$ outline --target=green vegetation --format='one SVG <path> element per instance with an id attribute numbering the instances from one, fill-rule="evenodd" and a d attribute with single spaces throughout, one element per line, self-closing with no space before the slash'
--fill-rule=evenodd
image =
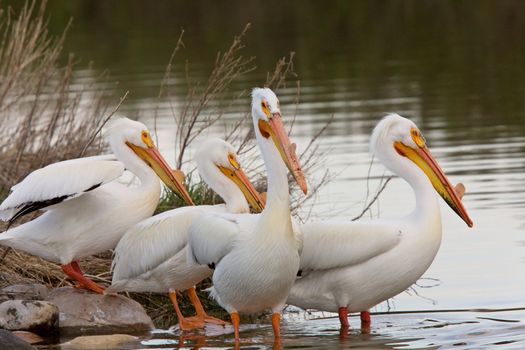
<path id="1" fill-rule="evenodd" d="M 196 182 L 189 178 L 186 182 L 188 191 L 193 201 L 197 205 L 202 205 L 206 204 L 210 205 L 222 203 L 222 199 L 214 192 L 202 182 Z M 175 208 L 187 205 L 181 198 L 171 191 L 164 191 L 162 195 L 155 213 L 156 214 Z"/>

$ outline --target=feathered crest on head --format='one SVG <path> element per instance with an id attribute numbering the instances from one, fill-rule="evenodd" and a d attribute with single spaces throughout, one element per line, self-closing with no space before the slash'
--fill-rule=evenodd
<path id="1" fill-rule="evenodd" d="M 211 137 L 200 144 L 194 156 L 199 158 L 208 156 L 212 152 L 216 150 L 227 150 L 228 152 L 235 153 L 235 151 L 232 145 L 226 141 L 220 138 L 216 137 Z"/>
<path id="2" fill-rule="evenodd" d="M 397 122 L 404 119 L 406 119 L 396 113 L 389 113 L 380 120 L 374 128 L 371 136 L 370 143 L 370 150 L 373 154 L 377 145 L 380 141 L 385 139 L 390 132 L 391 127 Z"/>
<path id="3" fill-rule="evenodd" d="M 122 129 L 126 125 L 128 121 L 132 121 L 128 118 L 123 116 L 119 116 L 115 117 L 115 116 L 108 120 L 103 127 L 102 132 L 104 136 L 106 136 L 113 133 L 114 131 Z"/>
<path id="4" fill-rule="evenodd" d="M 251 97 L 252 95 L 252 105 L 256 103 L 257 103 L 258 100 L 265 98 L 270 100 L 275 99 L 277 102 L 277 97 L 273 91 L 269 88 L 260 88 L 256 87 L 252 89 Z"/>
<path id="5" fill-rule="evenodd" d="M 254 87 L 252 90 L 252 94 L 251 92 L 252 98 L 257 97 L 270 93 L 270 94 L 274 94 L 274 93 L 270 88 L 264 87 L 265 88 Z"/>
<path id="6" fill-rule="evenodd" d="M 110 119 L 105 125 L 102 132 L 103 136 L 107 138 L 111 135 L 124 130 L 129 129 L 133 127 L 137 128 L 139 130 L 147 130 L 147 127 L 143 124 L 137 121 L 128 118 L 124 116 L 117 116 Z"/>

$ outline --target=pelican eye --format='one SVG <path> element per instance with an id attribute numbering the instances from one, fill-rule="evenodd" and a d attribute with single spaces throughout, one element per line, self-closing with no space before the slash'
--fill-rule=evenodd
<path id="1" fill-rule="evenodd" d="M 269 117 L 271 116 L 271 114 L 267 103 L 264 99 L 262 102 L 261 100 L 261 107 L 264 113 Z"/>
<path id="2" fill-rule="evenodd" d="M 411 134 L 412 139 L 416 144 L 419 148 L 423 148 L 426 146 L 426 142 L 424 138 L 421 134 L 418 129 L 414 128 L 412 128 L 410 132 Z"/>
<path id="3" fill-rule="evenodd" d="M 235 170 L 241 169 L 240 168 L 240 166 L 236 159 L 234 154 L 230 153 L 228 153 L 228 160 L 229 162 Z"/>
<path id="4" fill-rule="evenodd" d="M 141 133 L 141 138 L 144 143 L 148 147 L 153 147 L 154 145 L 152 140 L 148 131 L 144 130 Z"/>

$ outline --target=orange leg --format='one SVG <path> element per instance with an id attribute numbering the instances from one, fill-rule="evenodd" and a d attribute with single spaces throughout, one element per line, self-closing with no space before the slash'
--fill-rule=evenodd
<path id="1" fill-rule="evenodd" d="M 83 272 L 80 267 L 79 262 L 75 260 L 76 261 L 72 261 L 70 264 L 74 270 L 82 275 L 84 275 Z"/>
<path id="2" fill-rule="evenodd" d="M 103 294 L 104 288 L 96 283 L 90 279 L 84 276 L 78 265 L 77 261 L 61 266 L 64 273 L 79 283 L 83 287 L 92 291 L 99 294 Z"/>
<path id="3" fill-rule="evenodd" d="M 72 261 L 70 264 L 74 271 L 75 271 L 83 276 L 84 276 L 84 274 L 79 265 L 79 262 L 75 260 L 76 261 Z M 85 288 L 84 287 L 82 283 L 76 282 L 74 286 L 74 288 L 79 289 Z"/>
<path id="4" fill-rule="evenodd" d="M 178 318 L 179 324 L 179 328 L 184 331 L 191 330 L 197 328 L 204 328 L 204 322 L 197 318 L 186 318 L 183 316 L 178 304 L 176 292 L 170 292 L 169 295 L 171 301 L 174 306 L 175 311 Z"/>
<path id="5" fill-rule="evenodd" d="M 361 329 L 362 333 L 368 334 L 370 333 L 371 321 L 370 312 L 368 311 L 363 311 L 360 313 L 361 325 Z"/>
<path id="6" fill-rule="evenodd" d="M 193 287 L 187 290 L 187 294 L 195 309 L 196 310 L 197 318 L 201 319 L 204 322 L 216 324 L 221 325 L 226 325 L 226 322 L 217 318 L 207 315 L 198 297 L 196 292 L 195 287 Z"/>
<path id="7" fill-rule="evenodd" d="M 272 326 L 275 340 L 278 341 L 280 340 L 280 313 L 273 313 L 272 316 Z"/>
<path id="8" fill-rule="evenodd" d="M 234 312 L 230 314 L 232 325 L 233 323 L 234 331 L 234 335 L 235 341 L 239 341 L 240 339 L 239 334 L 239 330 L 240 318 L 238 312 Z"/>
<path id="9" fill-rule="evenodd" d="M 338 313 L 341 326 L 341 329 L 346 329 L 347 331 L 349 327 L 348 316 L 348 311 L 347 307 L 341 307 L 338 309 Z"/>
<path id="10" fill-rule="evenodd" d="M 361 323 L 363 324 L 370 325 L 371 323 L 371 319 L 370 312 L 368 311 L 362 311 L 360 314 Z"/>

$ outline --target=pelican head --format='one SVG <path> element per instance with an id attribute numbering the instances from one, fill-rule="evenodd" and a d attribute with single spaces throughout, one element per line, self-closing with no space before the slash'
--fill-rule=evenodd
<path id="1" fill-rule="evenodd" d="M 117 149 L 116 144 L 124 144 L 128 147 L 154 171 L 159 177 L 170 189 L 176 193 L 189 205 L 193 205 L 192 200 L 183 182 L 183 178 L 175 173 L 171 168 L 167 162 L 162 156 L 153 142 L 149 131 L 145 125 L 139 122 L 131 120 L 127 118 L 120 118 L 111 122 L 105 135 L 113 149 Z"/>
<path id="2" fill-rule="evenodd" d="M 272 140 L 279 152 L 283 160 L 304 194 L 307 194 L 307 184 L 296 154 L 296 145 L 291 143 L 282 122 L 279 101 L 274 92 L 268 88 L 254 88 L 252 92 L 252 114 L 254 121 L 254 125 L 256 132 L 260 135 L 262 140 Z"/>
<path id="3" fill-rule="evenodd" d="M 239 188 L 248 202 L 256 212 L 261 212 L 264 208 L 264 202 L 242 169 L 237 157 L 236 153 L 232 145 L 221 139 L 217 138 L 211 138 L 201 144 L 195 156 L 199 173 L 205 182 L 209 184 L 226 202 L 229 206 L 229 199 L 232 200 L 231 195 L 226 189 L 231 188 L 231 182 Z M 236 208 L 232 211 L 239 212 L 248 212 L 249 210 L 244 201 L 245 208 Z M 226 177 L 219 178 L 212 176 L 216 173 L 216 169 Z M 238 203 L 233 204 L 238 206 Z"/>
<path id="4" fill-rule="evenodd" d="M 375 128 L 372 134 L 371 141 L 371 150 L 388 168 L 395 168 L 397 163 L 402 164 L 404 170 L 398 170 L 399 175 L 408 168 L 413 168 L 413 163 L 427 176 L 434 188 L 446 202 L 465 222 L 470 228 L 474 225 L 456 192 L 448 179 L 430 152 L 426 145 L 425 139 L 416 125 L 411 121 L 397 114 L 389 114 L 380 121 Z"/>

